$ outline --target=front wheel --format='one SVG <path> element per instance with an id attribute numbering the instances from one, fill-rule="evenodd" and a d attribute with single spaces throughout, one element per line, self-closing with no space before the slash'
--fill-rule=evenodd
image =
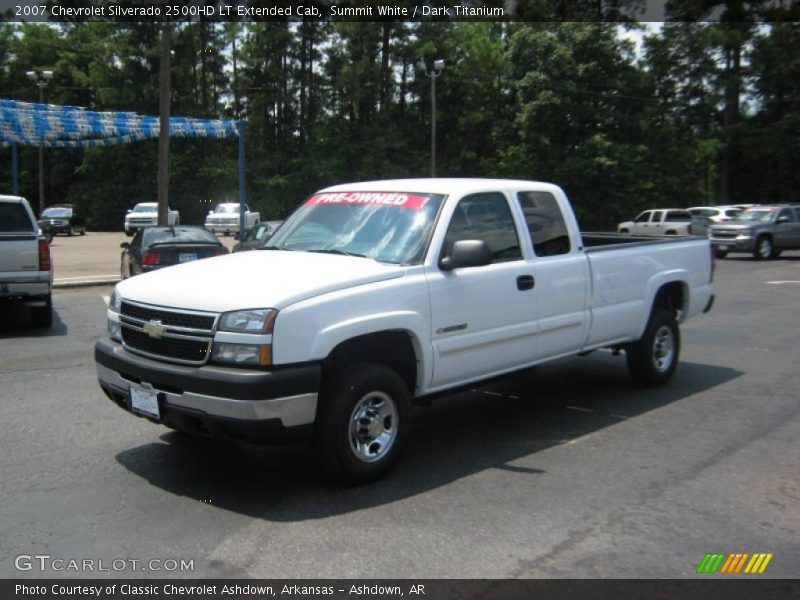
<path id="1" fill-rule="evenodd" d="M 774 249 L 771 238 L 768 236 L 762 236 L 757 239 L 754 251 L 754 257 L 758 260 L 766 260 L 774 257 Z"/>
<path id="2" fill-rule="evenodd" d="M 680 349 L 680 331 L 674 315 L 671 311 L 661 308 L 656 308 L 653 313 L 644 334 L 640 340 L 627 346 L 626 351 L 627 364 L 630 376 L 639 386 L 654 387 L 665 384 L 672 376 L 677 366 Z"/>
<path id="3" fill-rule="evenodd" d="M 728 251 L 726 250 L 714 249 L 714 256 L 719 259 L 723 259 L 728 255 Z"/>
<path id="4" fill-rule="evenodd" d="M 407 440 L 411 425 L 410 395 L 407 386 L 396 372 L 382 365 L 362 363 L 350 366 L 326 385 L 318 406 L 314 443 L 315 455 L 322 469 L 331 477 L 345 483 L 355 484 L 375 481 L 389 472 L 399 460 Z"/>

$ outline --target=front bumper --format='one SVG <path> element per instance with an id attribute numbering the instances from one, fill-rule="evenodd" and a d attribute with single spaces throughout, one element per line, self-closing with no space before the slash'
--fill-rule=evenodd
<path id="1" fill-rule="evenodd" d="M 709 239 L 712 245 L 716 249 L 722 249 L 728 251 L 745 251 L 749 252 L 754 249 L 755 239 L 754 237 L 740 238 L 720 238 L 710 237 Z"/>
<path id="2" fill-rule="evenodd" d="M 131 413 L 130 385 L 152 388 L 157 393 L 161 422 L 169 426 L 205 435 L 258 443 L 274 443 L 308 439 L 313 428 L 322 368 L 316 364 L 279 368 L 269 371 L 260 371 L 213 366 L 191 367 L 164 363 L 132 354 L 111 340 L 100 340 L 95 347 L 95 358 L 99 383 L 108 398 Z"/>

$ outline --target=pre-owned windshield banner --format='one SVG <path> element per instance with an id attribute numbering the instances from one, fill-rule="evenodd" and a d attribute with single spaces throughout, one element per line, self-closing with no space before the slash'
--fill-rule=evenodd
<path id="1" fill-rule="evenodd" d="M 306 205 L 346 204 L 353 205 L 378 205 L 419 210 L 425 206 L 429 196 L 417 194 L 392 192 L 331 192 L 316 194 L 310 197 Z"/>

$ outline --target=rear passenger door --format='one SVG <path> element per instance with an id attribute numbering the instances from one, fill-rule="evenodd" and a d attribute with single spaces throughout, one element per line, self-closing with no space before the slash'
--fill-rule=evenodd
<path id="1" fill-rule="evenodd" d="M 779 211 L 776 221 L 774 240 L 775 247 L 781 249 L 786 249 L 800 246 L 800 233 L 798 223 L 795 217 L 794 212 L 791 208 L 784 208 Z"/>
<path id="2" fill-rule="evenodd" d="M 466 195 L 458 201 L 450 218 L 443 243 L 435 251 L 437 260 L 426 268 L 431 310 L 433 360 L 432 389 L 478 379 L 510 370 L 533 361 L 537 354 L 536 292 L 531 265 L 524 260 L 517 228 L 506 195 L 498 191 Z M 457 240 L 482 240 L 488 244 L 493 254 L 492 264 L 443 271 L 438 266 L 439 259 L 448 255 Z"/>

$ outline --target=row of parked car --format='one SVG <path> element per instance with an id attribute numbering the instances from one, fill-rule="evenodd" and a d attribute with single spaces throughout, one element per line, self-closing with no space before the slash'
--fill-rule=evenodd
<path id="1" fill-rule="evenodd" d="M 716 257 L 723 258 L 731 252 L 743 252 L 752 253 L 756 259 L 768 259 L 778 257 L 783 250 L 800 249 L 800 205 L 781 204 L 767 205 L 751 205 L 742 205 L 706 207 L 694 207 L 686 209 L 656 209 L 643 211 L 633 220 L 620 223 L 617 228 L 618 233 L 637 235 L 690 235 L 708 237 L 712 244 Z"/>

